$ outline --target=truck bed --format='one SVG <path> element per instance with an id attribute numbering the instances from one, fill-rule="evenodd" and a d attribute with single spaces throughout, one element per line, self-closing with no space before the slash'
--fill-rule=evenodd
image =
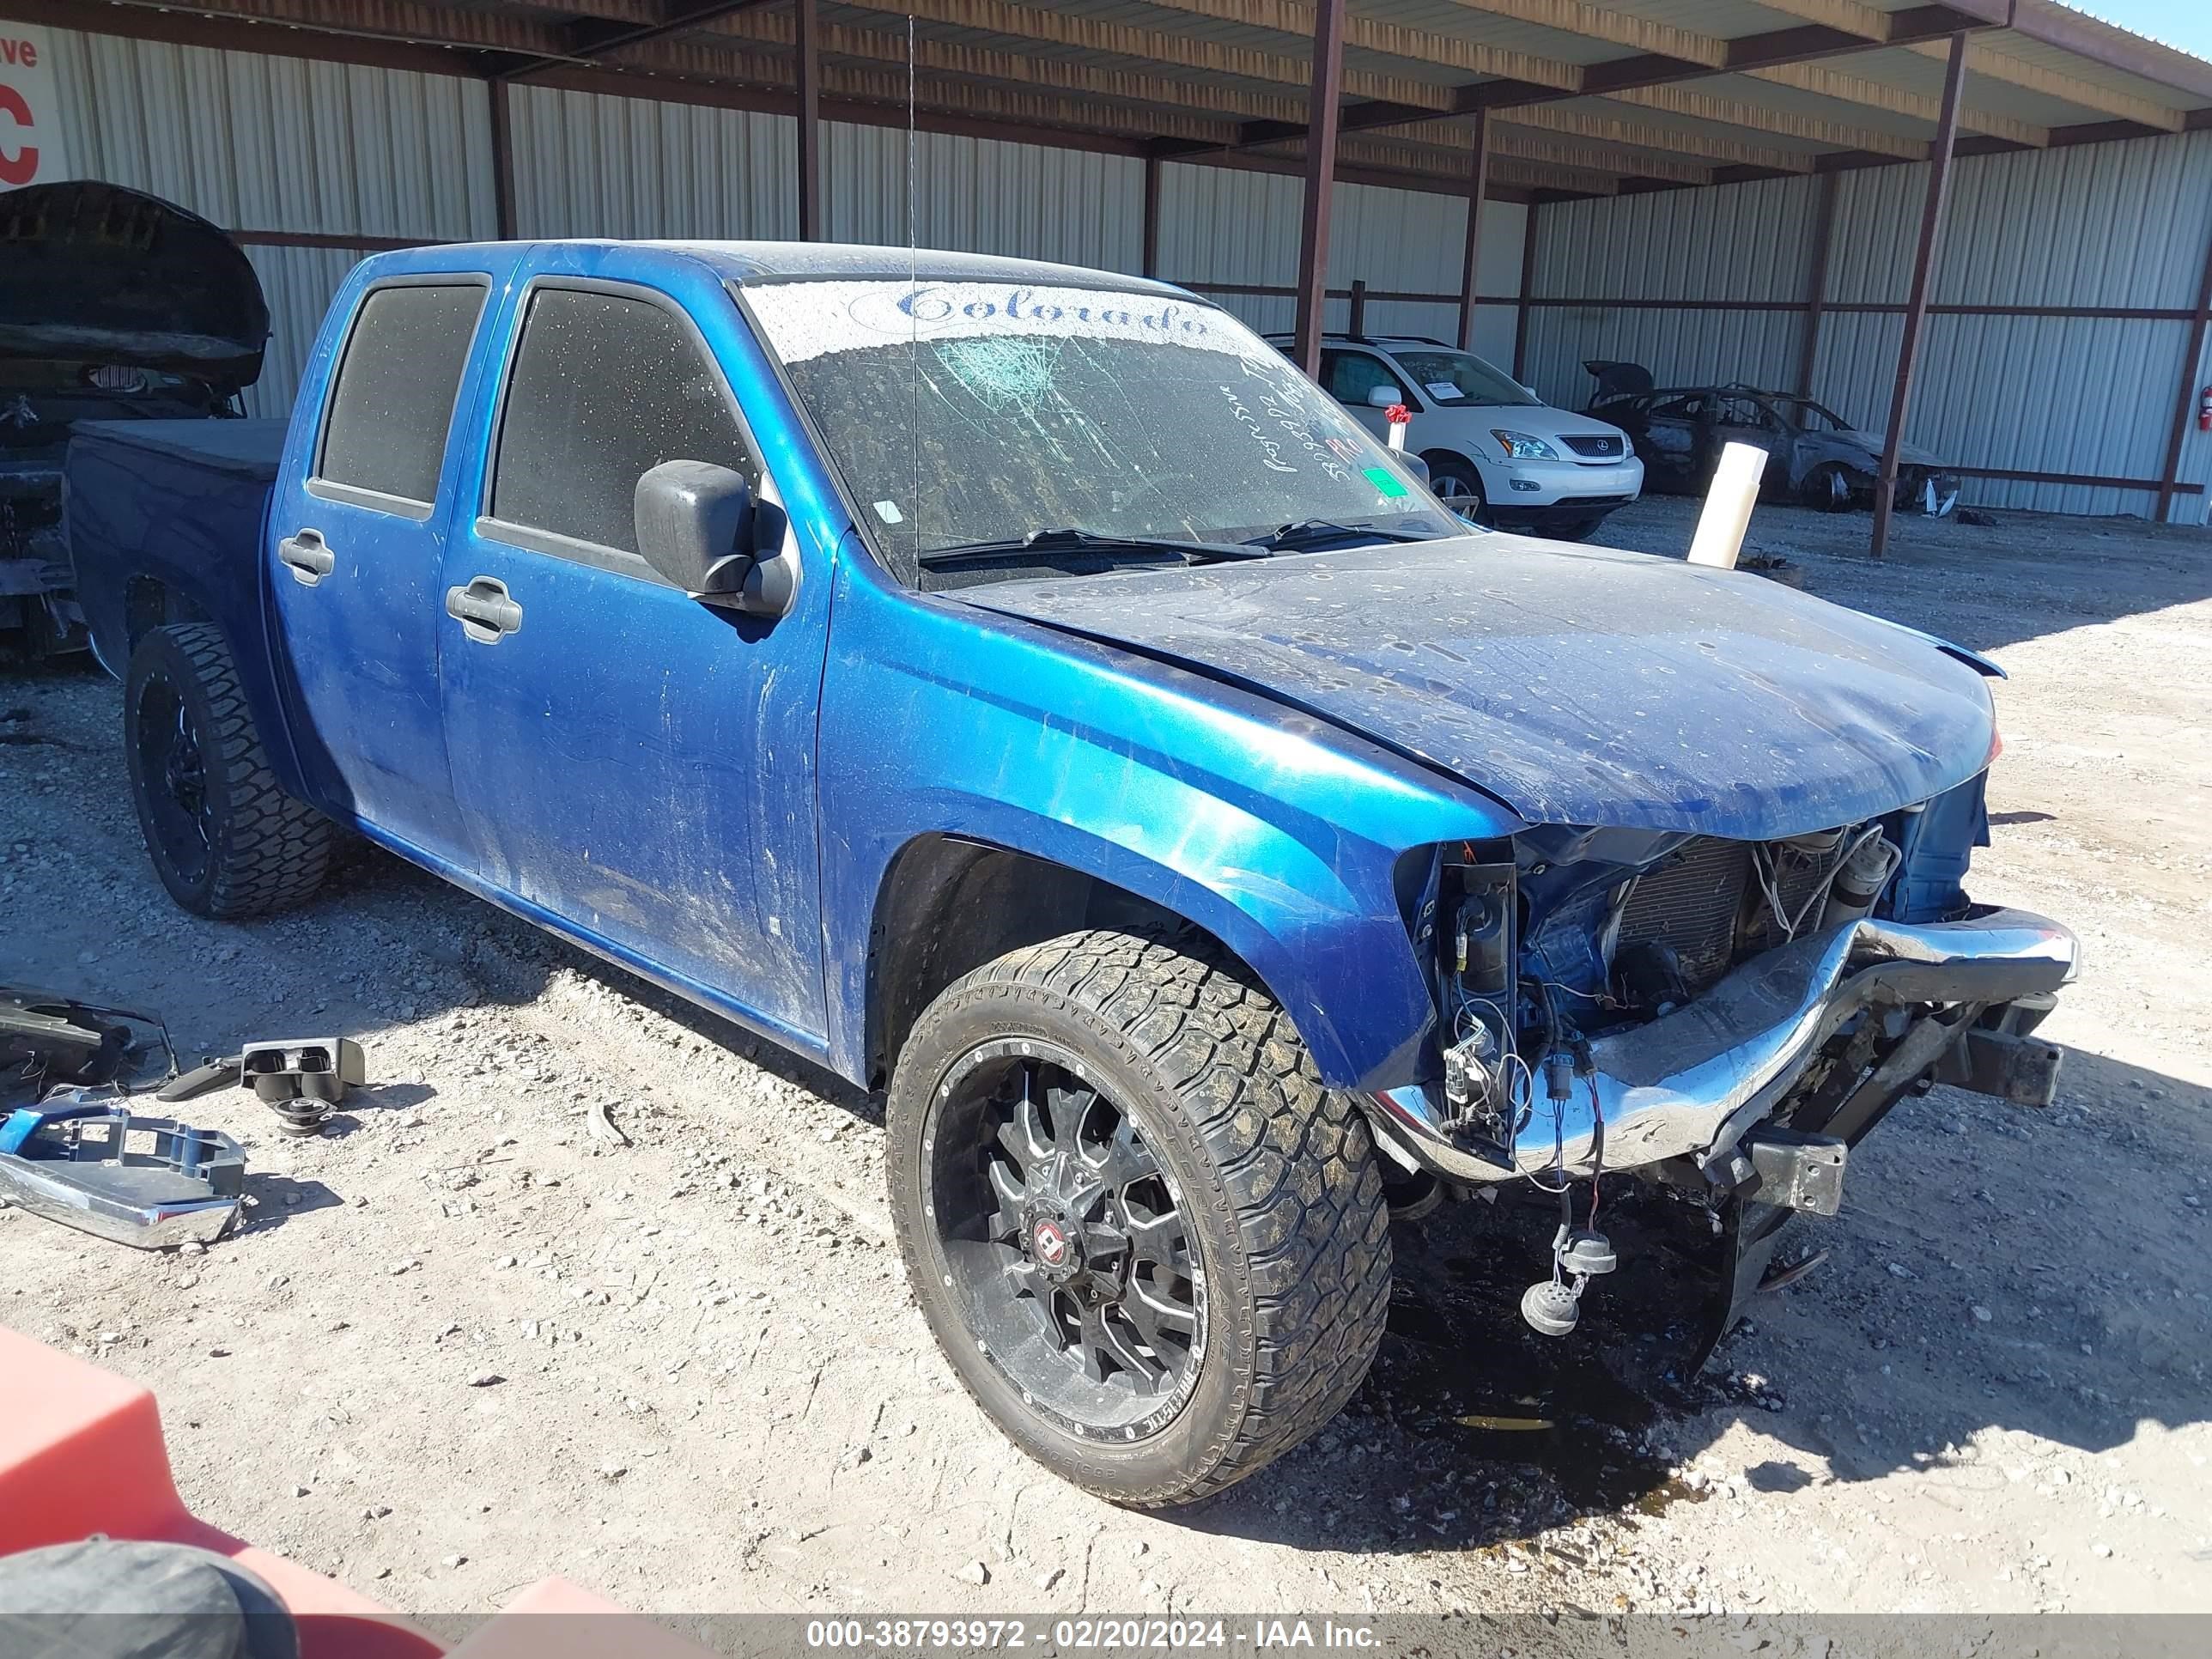
<path id="1" fill-rule="evenodd" d="M 258 556 L 266 506 L 277 473 L 288 423 L 283 420 L 200 420 L 80 422 L 73 430 L 65 464 L 65 533 L 96 656 L 119 678 L 132 645 L 130 580 L 191 571 L 194 579 L 177 584 L 182 592 L 226 596 L 238 605 L 222 614 L 242 618 L 258 617 Z"/>

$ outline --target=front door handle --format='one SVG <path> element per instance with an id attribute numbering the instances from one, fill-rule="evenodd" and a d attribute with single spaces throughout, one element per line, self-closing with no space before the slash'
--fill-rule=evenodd
<path id="1" fill-rule="evenodd" d="M 296 580 L 312 587 L 333 570 L 336 559 L 318 530 L 302 527 L 293 536 L 281 539 L 277 549 L 280 559 L 290 568 Z"/>
<path id="2" fill-rule="evenodd" d="M 465 636 L 477 642 L 495 645 L 501 638 L 520 629 L 523 618 L 522 608 L 510 598 L 503 581 L 480 574 L 465 586 L 457 585 L 449 588 L 446 597 L 447 614 L 461 623 Z"/>

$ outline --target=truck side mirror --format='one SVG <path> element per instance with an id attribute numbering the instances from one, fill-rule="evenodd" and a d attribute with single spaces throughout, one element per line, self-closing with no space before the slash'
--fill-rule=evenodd
<path id="1" fill-rule="evenodd" d="M 639 552 L 658 574 L 692 597 L 771 618 L 787 614 L 796 599 L 797 574 L 791 558 L 781 550 L 785 517 L 774 505 L 757 501 L 749 483 L 740 473 L 713 463 L 679 459 L 662 463 L 641 476 L 634 494 L 634 520 Z M 760 556 L 763 542 L 773 544 L 769 557 Z"/>

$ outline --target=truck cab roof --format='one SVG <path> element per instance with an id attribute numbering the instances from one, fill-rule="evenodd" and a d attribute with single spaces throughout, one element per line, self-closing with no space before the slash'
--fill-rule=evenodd
<path id="1" fill-rule="evenodd" d="M 795 279 L 899 280 L 911 277 L 924 282 L 1012 282 L 1152 294 L 1208 303 L 1168 283 L 1046 261 L 905 246 L 757 240 L 628 240 L 604 238 L 533 240 L 527 246 L 547 251 L 541 258 L 552 262 L 555 250 L 659 250 L 706 264 L 727 281 L 741 283 Z M 373 273 L 467 269 L 471 259 L 495 247 L 512 253 L 514 243 L 462 243 L 392 251 L 374 256 L 364 264 Z"/>

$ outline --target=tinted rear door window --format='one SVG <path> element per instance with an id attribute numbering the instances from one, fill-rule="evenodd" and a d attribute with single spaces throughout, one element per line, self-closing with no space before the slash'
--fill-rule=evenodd
<path id="1" fill-rule="evenodd" d="M 318 477 L 325 481 L 424 505 L 434 500 L 453 413 L 471 342 L 488 289 L 481 283 L 453 285 L 410 284 L 373 290 L 362 304 L 331 393 Z"/>
<path id="2" fill-rule="evenodd" d="M 680 459 L 716 463 L 757 479 L 717 371 L 684 324 L 662 307 L 641 299 L 595 291 L 544 289 L 532 298 L 506 398 L 492 486 L 491 516 L 499 521 L 635 554 L 634 495 L 639 477 L 662 462 Z"/>

